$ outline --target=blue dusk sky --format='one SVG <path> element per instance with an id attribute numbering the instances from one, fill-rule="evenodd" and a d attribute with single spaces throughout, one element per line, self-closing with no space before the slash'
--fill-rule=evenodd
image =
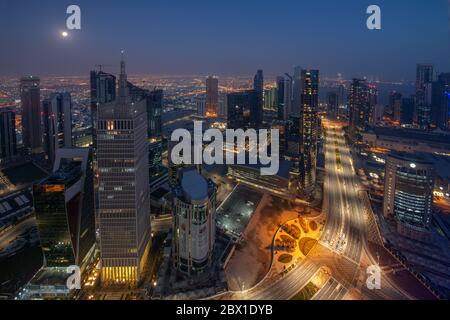
<path id="1" fill-rule="evenodd" d="M 189 74 L 250 75 L 260 68 L 269 76 L 290 72 L 295 65 L 319 69 L 323 75 L 333 76 L 341 72 L 345 78 L 375 76 L 385 80 L 415 79 L 415 63 L 433 63 L 438 72 L 450 71 L 449 0 L 344 0 L 276 0 L 127 0 L 71 0 L 0 0 L 0 76 L 19 76 L 24 74 L 49 75 L 85 75 L 97 64 L 114 65 L 113 72 L 117 67 L 121 49 L 125 49 L 130 74 L 180 75 Z M 81 31 L 71 31 L 66 39 L 60 35 L 65 30 L 67 5 L 78 4 L 82 12 Z M 380 6 L 382 14 L 382 30 L 369 31 L 366 27 L 366 8 L 373 3 Z"/>

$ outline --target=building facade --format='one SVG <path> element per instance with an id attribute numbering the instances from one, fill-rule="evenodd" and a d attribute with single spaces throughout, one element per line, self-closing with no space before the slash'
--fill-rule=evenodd
<path id="1" fill-rule="evenodd" d="M 432 98 L 433 116 L 433 122 L 436 126 L 442 130 L 449 131 L 450 129 L 450 73 L 443 73 L 438 76 L 437 81 L 433 83 L 433 94 Z"/>
<path id="2" fill-rule="evenodd" d="M 68 148 L 72 147 L 72 102 L 70 93 L 66 92 L 59 92 L 51 95 L 48 99 L 44 100 L 42 105 L 43 113 L 43 135 L 44 149 L 50 163 L 53 164 L 56 154 L 56 150 L 63 147 Z"/>
<path id="3" fill-rule="evenodd" d="M 194 169 L 187 169 L 180 173 L 180 180 L 177 186 L 173 190 L 174 195 L 173 206 L 173 260 L 174 266 L 179 273 L 186 276 L 194 276 L 205 272 L 211 267 L 214 248 L 216 227 L 215 219 L 216 209 L 216 185 L 211 181 L 207 180 Z"/>
<path id="4" fill-rule="evenodd" d="M 387 158 L 385 176 L 385 189 L 383 209 L 385 217 L 393 217 L 397 222 L 397 229 L 400 234 L 415 239 L 425 241 L 430 238 L 430 228 L 432 217 L 433 190 L 434 186 L 435 174 L 433 163 L 417 155 L 402 153 L 392 153 Z"/>
<path id="5" fill-rule="evenodd" d="M 348 100 L 349 110 L 350 116 L 349 114 L 350 133 L 351 137 L 355 140 L 359 139 L 360 134 L 364 131 L 369 121 L 371 108 L 370 103 L 369 94 L 369 90 L 368 85 L 365 80 L 359 79 L 353 79 L 350 87 Z"/>
<path id="6" fill-rule="evenodd" d="M 263 117 L 264 91 L 264 79 L 263 70 L 258 70 L 254 78 L 254 89 L 256 97 L 256 102 L 254 103 L 253 110 L 251 110 L 251 126 L 254 128 L 258 128 L 261 126 Z"/>
<path id="7" fill-rule="evenodd" d="M 217 77 L 210 76 L 206 78 L 206 116 L 211 117 L 217 117 L 219 113 L 219 93 L 218 84 L 219 82 Z"/>
<path id="8" fill-rule="evenodd" d="M 22 131 L 24 148 L 29 152 L 34 153 L 38 153 L 42 151 L 41 113 L 40 84 L 40 79 L 33 76 L 20 78 L 20 90 L 22 113 Z"/>
<path id="9" fill-rule="evenodd" d="M 300 139 L 299 186 L 299 194 L 303 197 L 310 197 L 315 189 L 316 183 L 317 152 L 317 148 L 319 129 L 318 106 L 319 88 L 319 70 L 302 70 L 302 77 L 303 81 L 302 88 L 300 118 Z"/>
<path id="10" fill-rule="evenodd" d="M 116 76 L 100 71 L 91 71 L 90 76 L 90 87 L 91 99 L 90 99 L 92 127 L 93 145 L 95 149 L 96 143 L 96 138 L 97 116 L 97 110 L 99 105 L 111 102 L 116 99 Z"/>
<path id="11" fill-rule="evenodd" d="M 122 59 L 118 98 L 113 102 L 101 105 L 98 109 L 97 155 L 98 175 L 98 212 L 101 254 L 101 277 L 103 285 L 121 285 L 136 286 L 140 280 L 149 249 L 150 235 L 150 204 L 149 179 L 147 107 L 145 101 L 133 102 L 129 93 L 124 61 Z"/>
<path id="12" fill-rule="evenodd" d="M 245 91 L 231 93 L 227 95 L 227 102 L 228 106 L 227 109 L 228 113 L 227 120 L 227 129 L 243 129 L 251 127 L 252 111 L 256 109 L 257 98 L 255 90 L 249 90 Z"/>
<path id="13" fill-rule="evenodd" d="M 432 65 L 424 64 L 418 64 L 416 68 L 416 81 L 415 104 L 415 114 L 414 116 L 416 125 L 421 128 L 428 128 L 432 123 L 432 108 L 431 104 L 432 90 L 432 86 L 434 75 L 434 68 Z"/>
<path id="14" fill-rule="evenodd" d="M 56 151 L 53 174 L 33 187 L 33 194 L 36 219 L 45 260 L 45 267 L 51 268 L 64 267 L 75 265 L 79 266 L 82 272 L 91 261 L 95 245 L 95 224 L 93 178 L 92 157 L 90 149 L 84 148 L 63 148 Z"/>
<path id="15" fill-rule="evenodd" d="M 15 159 L 17 155 L 17 148 L 16 127 L 15 123 L 16 119 L 16 114 L 14 106 L 2 106 L 0 109 L 0 165 L 8 163 Z"/>

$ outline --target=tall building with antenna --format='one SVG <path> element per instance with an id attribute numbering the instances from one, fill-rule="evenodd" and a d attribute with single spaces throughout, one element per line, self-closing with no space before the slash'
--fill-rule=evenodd
<path id="1" fill-rule="evenodd" d="M 97 147 L 96 151 L 98 170 L 98 211 L 101 257 L 101 276 L 103 285 L 119 285 L 136 286 L 141 278 L 146 256 L 149 250 L 150 238 L 150 213 L 149 190 L 147 127 L 147 116 L 145 100 L 133 102 L 130 97 L 125 68 L 125 63 L 122 52 L 122 57 L 118 90 L 118 95 L 115 101 L 99 105 L 98 110 L 97 137 Z"/>

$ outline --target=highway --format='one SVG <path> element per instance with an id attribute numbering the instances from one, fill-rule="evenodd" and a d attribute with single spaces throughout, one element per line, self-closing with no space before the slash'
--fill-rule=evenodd
<path id="1" fill-rule="evenodd" d="M 17 238 L 19 237 L 28 230 L 33 227 L 36 226 L 36 221 L 33 215 L 32 215 L 11 228 L 5 231 L 0 235 L 0 250 L 1 250 L 7 247 Z"/>
<path id="2" fill-rule="evenodd" d="M 353 166 L 350 149 L 346 143 L 343 131 L 341 127 L 330 125 L 325 121 L 325 128 L 327 135 L 325 145 L 325 171 L 323 212 L 327 215 L 327 221 L 319 242 L 302 262 L 285 276 L 268 277 L 252 288 L 239 292 L 229 292 L 214 298 L 223 299 L 277 300 L 285 300 L 290 299 L 302 289 L 318 271 L 321 267 L 326 266 L 331 272 L 332 279 L 321 288 L 314 298 L 326 300 L 343 299 L 350 290 L 356 288 L 367 299 L 408 299 L 387 280 L 381 290 L 372 291 L 365 288 L 365 276 L 362 284 L 360 278 L 367 273 L 361 267 L 362 252 L 368 252 L 365 245 L 367 240 L 366 235 L 367 231 L 364 199 L 359 193 L 361 188 Z M 374 256 L 369 253 L 369 257 L 372 261 Z"/>

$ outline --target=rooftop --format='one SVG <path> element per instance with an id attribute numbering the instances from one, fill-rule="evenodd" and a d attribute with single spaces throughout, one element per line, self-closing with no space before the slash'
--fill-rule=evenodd
<path id="1" fill-rule="evenodd" d="M 279 167 L 279 169 L 276 175 L 285 179 L 289 179 L 289 174 L 292 168 L 293 164 L 293 162 L 285 160 L 280 160 Z M 259 163 L 260 164 L 253 164 L 235 165 L 233 166 L 238 166 L 247 167 L 255 170 L 259 170 L 262 168 L 268 167 L 267 165 L 263 165 Z"/>
<path id="2" fill-rule="evenodd" d="M 207 180 L 195 170 L 184 171 L 182 178 L 181 185 L 183 189 L 185 196 L 189 199 L 193 201 L 202 201 L 208 198 L 208 187 Z"/>
<path id="3" fill-rule="evenodd" d="M 81 162 L 77 161 L 69 161 L 64 159 L 62 160 L 66 160 L 61 162 L 59 169 L 41 183 L 48 185 L 56 184 L 55 185 L 63 184 L 67 186 L 70 185 L 82 175 Z"/>
<path id="4" fill-rule="evenodd" d="M 369 130 L 378 136 L 386 136 L 405 139 L 421 141 L 437 143 L 450 144 L 450 135 L 442 132 L 426 132 L 422 130 L 414 129 L 399 128 L 377 127 L 373 127 Z"/>

